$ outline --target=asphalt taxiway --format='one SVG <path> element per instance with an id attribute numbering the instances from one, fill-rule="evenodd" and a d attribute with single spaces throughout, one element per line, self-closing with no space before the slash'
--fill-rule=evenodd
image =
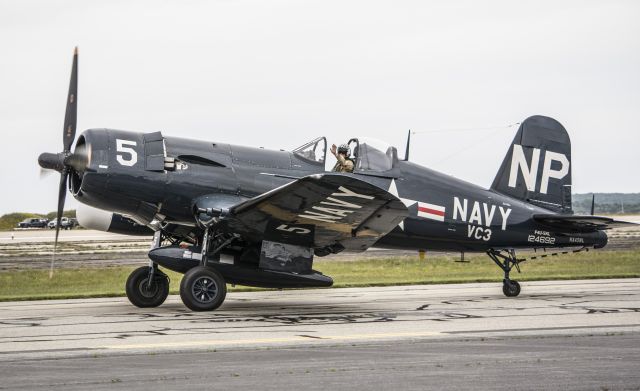
<path id="1" fill-rule="evenodd" d="M 216 312 L 196 313 L 188 311 L 175 295 L 157 309 L 137 309 L 121 298 L 0 303 L 0 388 L 99 389 L 115 386 L 128 389 L 155 387 L 208 386 L 252 386 L 268 389 L 295 387 L 308 389 L 347 388 L 388 389 L 392 387 L 405 389 L 444 388 L 541 389 L 608 389 L 640 387 L 640 279 L 524 282 L 520 298 L 503 298 L 499 284 L 434 285 L 230 293 L 224 305 Z"/>

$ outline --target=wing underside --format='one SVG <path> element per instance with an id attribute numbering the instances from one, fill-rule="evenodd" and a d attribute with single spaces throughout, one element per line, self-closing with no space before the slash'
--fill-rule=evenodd
<path id="1" fill-rule="evenodd" d="M 369 247 L 399 224 L 407 215 L 407 209 L 397 197 L 374 185 L 351 176 L 339 174 L 319 174 L 305 177 L 236 205 L 229 209 L 229 214 L 226 220 L 230 230 L 254 241 L 266 240 L 275 242 L 292 244 L 315 249 L 333 247 L 355 251 L 363 251 Z"/>

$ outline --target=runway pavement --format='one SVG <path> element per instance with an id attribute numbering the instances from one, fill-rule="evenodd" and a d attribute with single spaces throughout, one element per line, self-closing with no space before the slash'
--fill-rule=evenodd
<path id="1" fill-rule="evenodd" d="M 324 389 L 328 388 L 405 389 L 445 388 L 454 389 L 639 389 L 640 380 L 640 279 L 557 281 L 524 282 L 520 298 L 503 298 L 499 284 L 464 284 L 230 293 L 221 310 L 208 313 L 190 313 L 174 295 L 158 309 L 137 309 L 123 298 L 0 303 L 0 388 L 22 388 L 97 389 L 116 387 L 127 389 L 197 386 Z"/>

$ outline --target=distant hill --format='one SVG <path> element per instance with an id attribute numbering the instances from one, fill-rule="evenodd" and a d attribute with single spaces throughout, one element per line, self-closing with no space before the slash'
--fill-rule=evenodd
<path id="1" fill-rule="evenodd" d="M 640 193 L 595 193 L 595 215 L 626 214 L 640 214 Z M 572 194 L 572 205 L 575 214 L 589 214 L 591 209 L 592 193 L 584 194 Z"/>
<path id="2" fill-rule="evenodd" d="M 28 218 L 46 218 L 50 220 L 55 219 L 56 213 L 55 211 L 49 213 L 45 215 L 41 214 L 29 213 L 25 213 L 19 212 L 2 215 L 0 218 L 0 230 L 7 231 L 5 230 L 10 230 L 16 227 L 18 223 Z M 67 217 L 76 218 L 76 210 L 68 210 L 63 212 L 63 217 Z"/>

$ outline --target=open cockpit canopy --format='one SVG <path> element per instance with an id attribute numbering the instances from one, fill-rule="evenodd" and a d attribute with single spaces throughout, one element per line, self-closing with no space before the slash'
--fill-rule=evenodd
<path id="1" fill-rule="evenodd" d="M 397 149 L 389 143 L 369 137 L 357 137 L 349 140 L 348 143 L 351 153 L 349 157 L 354 163 L 355 167 L 354 171 L 363 174 L 391 176 L 398 159 L 397 154 Z M 327 141 L 325 137 L 319 137 L 291 151 L 298 157 L 309 163 L 318 165 L 325 163 L 327 148 Z"/>
<path id="2" fill-rule="evenodd" d="M 397 149 L 388 143 L 376 139 L 365 137 L 358 137 L 350 140 L 349 142 L 355 163 L 355 167 L 356 171 L 360 171 L 387 172 L 392 170 L 397 160 Z"/>

